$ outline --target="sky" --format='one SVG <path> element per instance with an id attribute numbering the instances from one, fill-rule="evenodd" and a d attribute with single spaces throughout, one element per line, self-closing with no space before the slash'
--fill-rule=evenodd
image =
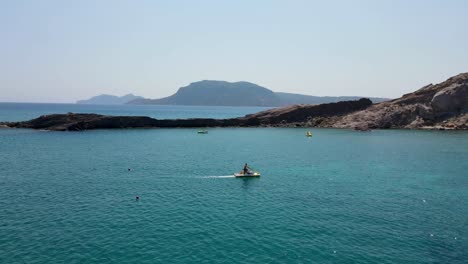
<path id="1" fill-rule="evenodd" d="M 243 0 L 229 1 L 207 0 L 128 1 L 114 0 L 27 1 L 19 0 L 0 0 L 0 102 L 47 102 L 68 103 L 100 94 L 122 95 L 132 93 L 149 98 L 158 98 L 173 94 L 180 87 L 202 80 L 249 81 L 276 91 L 298 93 L 321 96 L 337 96 L 352 95 L 396 98 L 430 83 L 437 83 L 459 73 L 468 71 L 468 1 L 374 0 L 335 1 L 289 0 Z"/>

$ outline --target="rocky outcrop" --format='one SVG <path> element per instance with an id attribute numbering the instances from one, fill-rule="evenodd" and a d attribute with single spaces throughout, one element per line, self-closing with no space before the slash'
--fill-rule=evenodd
<path id="1" fill-rule="evenodd" d="M 29 121 L 2 123 L 6 126 L 13 128 L 27 128 L 60 131 L 77 131 L 95 129 L 128 128 L 148 128 L 152 127 L 165 128 L 200 127 L 240 127 L 263 126 L 304 126 L 308 123 L 302 121 L 320 117 L 324 117 L 341 115 L 368 107 L 373 103 L 368 99 L 361 99 L 357 101 L 350 101 L 318 105 L 300 105 L 270 110 L 247 116 L 238 118 L 226 119 L 203 119 L 199 118 L 189 119 L 160 120 L 142 116 L 108 116 L 93 114 L 73 114 L 75 113 L 46 115 Z"/>
<path id="2" fill-rule="evenodd" d="M 258 124 L 264 126 L 316 126 L 319 119 L 326 119 L 330 117 L 342 116 L 343 115 L 360 110 L 366 109 L 372 105 L 372 101 L 368 99 L 363 98 L 356 101 L 345 101 L 334 103 L 315 105 L 297 105 L 273 109 L 246 116 L 244 119 L 257 120 Z"/>
<path id="3" fill-rule="evenodd" d="M 431 105 L 435 112 L 443 114 L 443 113 L 456 114 L 462 112 L 468 108 L 468 83 L 464 83 L 460 84 L 456 83 L 458 84 L 453 84 L 447 87 L 436 93 L 433 97 L 431 101 Z"/>
<path id="4" fill-rule="evenodd" d="M 413 93 L 407 94 L 400 98 L 389 101 L 376 104 L 362 111 L 357 112 L 331 120 L 323 124 L 323 126 L 341 128 L 368 127 L 373 129 L 390 128 L 429 129 L 467 129 L 468 107 L 468 73 L 463 73 L 448 79 L 444 82 L 435 85 L 431 84 L 424 87 Z"/>
<path id="5" fill-rule="evenodd" d="M 4 124 L 12 128 L 26 128 L 47 130 L 60 131 L 77 131 L 97 129 L 133 128 L 144 128 L 157 127 L 161 128 L 190 127 L 206 127 L 229 126 L 229 125 L 236 126 L 241 124 L 238 122 L 233 122 L 228 119 L 223 120 L 211 119 L 197 119 L 163 120 L 154 119 L 149 117 L 141 116 L 109 116 L 93 114 L 79 114 L 70 113 L 66 114 L 56 114 L 40 116 L 40 117 L 29 121 L 5 123 Z"/>

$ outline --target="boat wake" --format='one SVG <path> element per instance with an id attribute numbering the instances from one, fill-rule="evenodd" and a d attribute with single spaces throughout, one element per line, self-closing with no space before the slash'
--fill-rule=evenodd
<path id="1" fill-rule="evenodd" d="M 235 176 L 233 175 L 223 175 L 221 176 L 202 176 L 198 178 L 235 178 Z"/>

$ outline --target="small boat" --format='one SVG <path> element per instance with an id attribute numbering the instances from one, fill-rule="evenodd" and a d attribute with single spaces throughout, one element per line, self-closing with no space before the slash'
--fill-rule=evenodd
<path id="1" fill-rule="evenodd" d="M 206 130 L 200 130 L 196 133 L 201 134 L 208 134 L 208 131 Z"/>
<path id="2" fill-rule="evenodd" d="M 258 172 L 253 172 L 244 174 L 242 170 L 241 172 L 237 173 L 234 173 L 234 176 L 237 177 L 259 177 L 261 174 Z"/>
<path id="3" fill-rule="evenodd" d="M 307 131 L 306 136 L 308 137 L 312 137 L 312 135 L 311 131 Z"/>

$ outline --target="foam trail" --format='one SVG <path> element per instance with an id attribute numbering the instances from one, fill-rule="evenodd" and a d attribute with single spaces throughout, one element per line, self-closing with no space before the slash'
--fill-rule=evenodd
<path id="1" fill-rule="evenodd" d="M 235 178 L 235 176 L 233 175 L 224 175 L 222 176 L 203 176 L 199 178 Z"/>

